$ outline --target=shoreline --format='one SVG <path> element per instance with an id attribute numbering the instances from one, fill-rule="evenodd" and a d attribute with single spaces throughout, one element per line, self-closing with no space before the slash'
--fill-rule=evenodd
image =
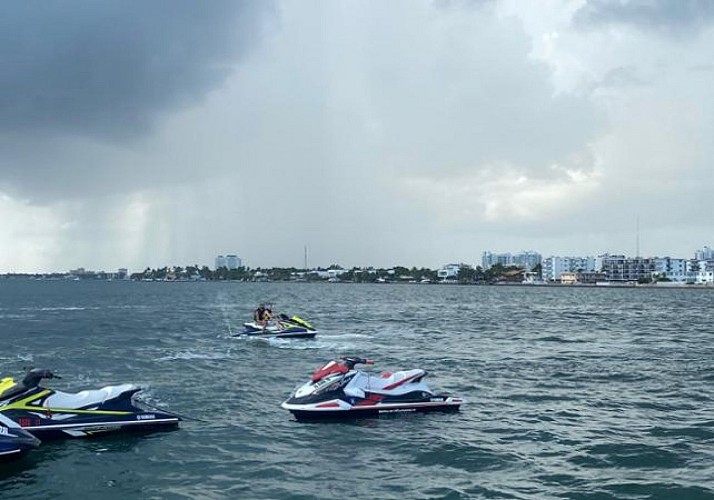
<path id="1" fill-rule="evenodd" d="M 542 289 L 555 288 L 578 289 L 628 289 L 683 290 L 709 290 L 714 291 L 714 284 L 705 283 L 701 284 L 623 284 L 611 282 L 570 284 L 554 283 L 527 283 L 507 282 L 485 283 L 460 283 L 456 282 L 450 283 L 437 282 L 427 283 L 391 281 L 387 282 L 362 282 L 317 280 L 313 281 L 281 280 L 270 281 L 266 280 L 251 281 L 235 280 L 190 280 L 186 279 L 164 280 L 144 280 L 90 279 L 76 279 L 54 278 L 44 279 L 40 278 L 0 276 L 0 282 L 7 281 L 56 282 L 79 282 L 144 283 L 268 283 L 301 284 L 342 285 L 395 285 L 402 286 L 406 285 L 421 286 L 448 286 L 507 287 Z"/>

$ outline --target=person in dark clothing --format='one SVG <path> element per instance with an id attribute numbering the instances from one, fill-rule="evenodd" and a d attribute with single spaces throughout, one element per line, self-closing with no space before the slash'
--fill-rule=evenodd
<path id="1" fill-rule="evenodd" d="M 271 318 L 271 314 L 270 309 L 266 308 L 265 304 L 260 304 L 254 312 L 254 320 L 257 325 L 259 325 L 264 329 L 267 327 L 268 323 Z"/>

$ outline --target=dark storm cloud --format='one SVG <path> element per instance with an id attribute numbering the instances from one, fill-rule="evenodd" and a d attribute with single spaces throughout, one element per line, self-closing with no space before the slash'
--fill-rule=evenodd
<path id="1" fill-rule="evenodd" d="M 146 131 L 160 114 L 194 103 L 225 79 L 236 59 L 252 46 L 260 31 L 262 17 L 273 8 L 270 2 L 160 0 L 96 1 L 92 0 L 26 1 L 3 3 L 0 22 L 0 133 L 27 136 L 27 133 L 98 136 L 104 139 L 120 140 Z"/>
<path id="2" fill-rule="evenodd" d="M 580 25 L 617 24 L 628 24 L 647 29 L 683 34 L 700 29 L 714 22 L 714 3 L 710 0 L 590 0 L 575 14 L 574 21 Z"/>

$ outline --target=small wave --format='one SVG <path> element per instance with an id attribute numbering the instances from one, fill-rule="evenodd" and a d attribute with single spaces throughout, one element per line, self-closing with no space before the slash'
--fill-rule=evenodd
<path id="1" fill-rule="evenodd" d="M 30 362 L 34 361 L 34 358 L 32 354 L 19 354 L 13 357 L 6 357 L 0 356 L 0 360 L 7 361 L 19 361 Z"/>
<path id="2" fill-rule="evenodd" d="M 367 338 L 371 338 L 371 335 L 352 333 L 345 333 L 347 334 L 331 335 L 320 335 L 320 339 L 354 339 Z"/>
<path id="3" fill-rule="evenodd" d="M 358 345 L 351 343 L 327 342 L 319 340 L 286 339 L 272 338 L 256 338 L 254 337 L 249 339 L 266 343 L 271 346 L 280 349 L 303 350 L 318 350 L 322 349 L 337 350 L 342 350 L 346 351 L 358 349 Z"/>
<path id="4" fill-rule="evenodd" d="M 210 360 L 215 360 L 226 359 L 230 357 L 230 354 L 228 352 L 224 353 L 198 353 L 185 351 L 174 354 L 153 359 L 156 361 L 164 361 L 187 360 L 203 359 Z"/>
<path id="5" fill-rule="evenodd" d="M 91 308 L 75 306 L 69 306 L 65 307 L 31 307 L 21 308 L 21 310 L 30 311 L 40 311 L 44 312 L 53 311 L 81 311 L 91 309 L 99 309 L 97 308 Z"/>

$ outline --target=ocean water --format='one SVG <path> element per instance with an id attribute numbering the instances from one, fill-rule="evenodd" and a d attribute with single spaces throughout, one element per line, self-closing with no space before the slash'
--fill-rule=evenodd
<path id="1" fill-rule="evenodd" d="M 0 498 L 228 498 L 331 499 L 335 498 L 714 499 L 714 290 L 594 289 L 283 283 L 203 283 L 41 282 L 0 280 L 0 373 L 21 376 L 25 367 L 49 367 L 64 377 L 48 385 L 66 391 L 126 382 L 143 384 L 145 401 L 191 417 L 175 432 L 49 442 L 20 461 L 0 466 Z M 464 397 L 468 401 L 457 414 L 407 414 L 343 423 L 300 424 L 278 405 L 325 360 L 350 353 L 376 359 L 374 370 L 426 368 L 430 387 Z M 317 339 L 272 341 L 232 337 L 259 301 L 273 302 L 278 310 L 302 315 L 321 329 Z"/>

